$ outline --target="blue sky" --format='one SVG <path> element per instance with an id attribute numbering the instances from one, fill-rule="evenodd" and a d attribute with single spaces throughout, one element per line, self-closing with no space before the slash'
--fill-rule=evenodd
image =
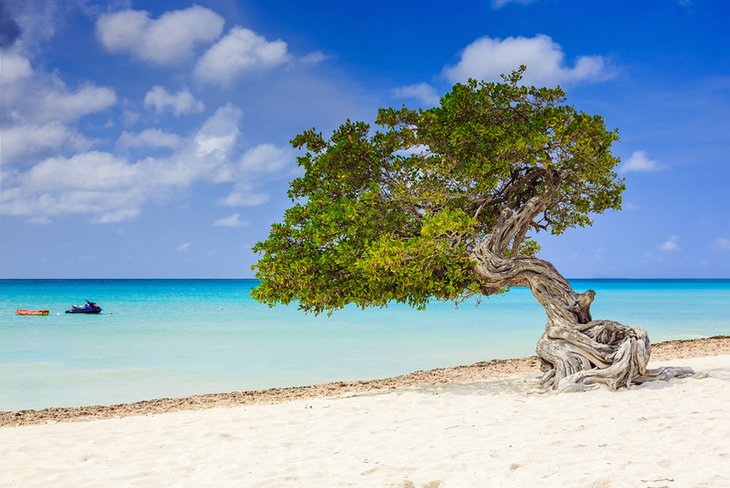
<path id="1" fill-rule="evenodd" d="M 730 3 L 721 0 L 585 1 L 536 0 L 426 1 L 265 1 L 201 0 L 194 3 L 166 1 L 0 0 L 0 278 L 250 277 L 256 257 L 250 250 L 288 206 L 287 183 L 299 173 L 289 139 L 310 126 L 328 133 L 347 118 L 372 121 L 379 106 L 429 107 L 456 82 L 472 77 L 490 80 L 525 63 L 529 83 L 564 87 L 570 103 L 587 112 L 603 114 L 609 127 L 619 128 L 622 139 L 615 147 L 627 185 L 623 211 L 597 216 L 593 227 L 572 230 L 560 237 L 540 236 L 543 252 L 567 277 L 730 277 L 730 18 Z"/>

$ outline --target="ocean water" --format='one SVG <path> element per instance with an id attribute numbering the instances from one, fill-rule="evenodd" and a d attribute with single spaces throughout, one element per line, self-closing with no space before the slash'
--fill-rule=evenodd
<path id="1" fill-rule="evenodd" d="M 504 295 L 455 306 L 451 303 L 432 303 L 424 312 L 397 305 L 382 309 L 347 308 L 328 317 L 306 315 L 293 306 L 269 308 L 254 301 L 249 294 L 256 280 L 0 280 L 0 410 L 105 404 L 204 393 L 304 385 L 339 380 L 378 378 L 424 369 L 471 363 L 475 361 L 531 355 L 544 327 L 544 313 L 527 289 L 516 288 Z M 730 280 L 571 280 L 575 290 L 595 289 L 598 295 L 592 307 L 593 316 L 645 327 L 653 341 L 730 334 Z M 100 315 L 64 314 L 72 304 L 82 304 L 88 298 L 104 307 Z M 49 317 L 16 316 L 17 308 L 50 309 Z"/>

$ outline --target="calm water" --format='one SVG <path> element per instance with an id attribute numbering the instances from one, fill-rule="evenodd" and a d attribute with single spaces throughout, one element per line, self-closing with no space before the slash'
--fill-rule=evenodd
<path id="1" fill-rule="evenodd" d="M 531 355 L 544 327 L 544 313 L 527 289 L 513 289 L 508 294 L 483 300 L 481 305 L 434 303 L 424 312 L 400 306 L 362 311 L 354 308 L 335 313 L 331 318 L 307 316 L 292 307 L 269 308 L 250 299 L 249 292 L 256 282 L 252 280 L 0 280 L 0 410 L 115 403 L 189 394 L 312 384 L 341 379 L 364 379 L 388 376 L 415 370 L 475 362 L 488 359 Z M 572 280 L 576 290 L 594 289 L 599 293 L 592 308 L 594 316 L 646 327 L 653 341 L 730 334 L 730 280 Z M 87 299 L 98 302 L 104 310 L 99 316 L 67 315 L 63 311 Z M 50 309 L 48 317 L 25 317 L 14 315 L 17 308 Z"/>

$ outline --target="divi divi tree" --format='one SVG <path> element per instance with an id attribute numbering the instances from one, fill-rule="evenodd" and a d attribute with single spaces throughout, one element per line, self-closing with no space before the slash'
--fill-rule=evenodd
<path id="1" fill-rule="evenodd" d="M 430 300 L 461 301 L 474 295 L 487 296 L 502 293 L 514 286 L 527 286 L 546 312 L 547 324 L 537 347 L 546 388 L 562 391 L 588 389 L 602 383 L 613 389 L 653 379 L 692 374 L 688 368 L 647 369 L 651 345 L 644 329 L 592 318 L 590 308 L 595 291 L 576 292 L 551 263 L 537 257 L 539 233 L 560 234 L 572 227 L 591 225 L 593 215 L 620 208 L 624 184 L 614 171 L 620 160 L 610 151 L 618 132 L 607 129 L 602 117 L 584 113 L 567 104 L 561 88 L 539 88 L 520 85 L 524 66 L 496 83 L 470 81 L 454 86 L 437 107 L 417 110 L 388 108 L 379 110 L 375 129 L 366 123 L 346 121 L 327 139 L 312 128 L 293 138 L 293 147 L 304 150 L 298 161 L 305 174 L 293 180 L 288 193 L 294 204 L 285 213 L 282 222 L 274 224 L 267 239 L 253 247 L 261 256 L 254 268 L 260 283 L 252 293 L 257 300 L 269 304 L 297 302 L 304 311 L 327 314 L 350 303 L 365 308 L 399 302 L 423 309 Z"/>

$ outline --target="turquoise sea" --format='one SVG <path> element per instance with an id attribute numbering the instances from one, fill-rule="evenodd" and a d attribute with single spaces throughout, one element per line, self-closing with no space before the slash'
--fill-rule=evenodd
<path id="1" fill-rule="evenodd" d="M 416 370 L 470 363 L 483 360 L 531 355 L 544 327 L 544 313 L 527 289 L 517 288 L 501 296 L 455 306 L 451 303 L 434 303 L 424 312 L 399 305 L 364 311 L 350 307 L 329 317 L 305 315 L 294 306 L 269 308 L 250 299 L 249 293 L 256 280 L 0 280 L 0 410 L 104 404 L 204 393 L 314 384 L 336 380 L 379 378 Z M 595 289 L 598 294 L 592 308 L 594 316 L 646 327 L 653 341 L 730 334 L 730 280 L 571 280 L 575 290 Z M 63 311 L 87 299 L 98 302 L 104 309 L 99 316 L 67 315 Z M 16 316 L 17 308 L 51 310 L 47 317 Z"/>

